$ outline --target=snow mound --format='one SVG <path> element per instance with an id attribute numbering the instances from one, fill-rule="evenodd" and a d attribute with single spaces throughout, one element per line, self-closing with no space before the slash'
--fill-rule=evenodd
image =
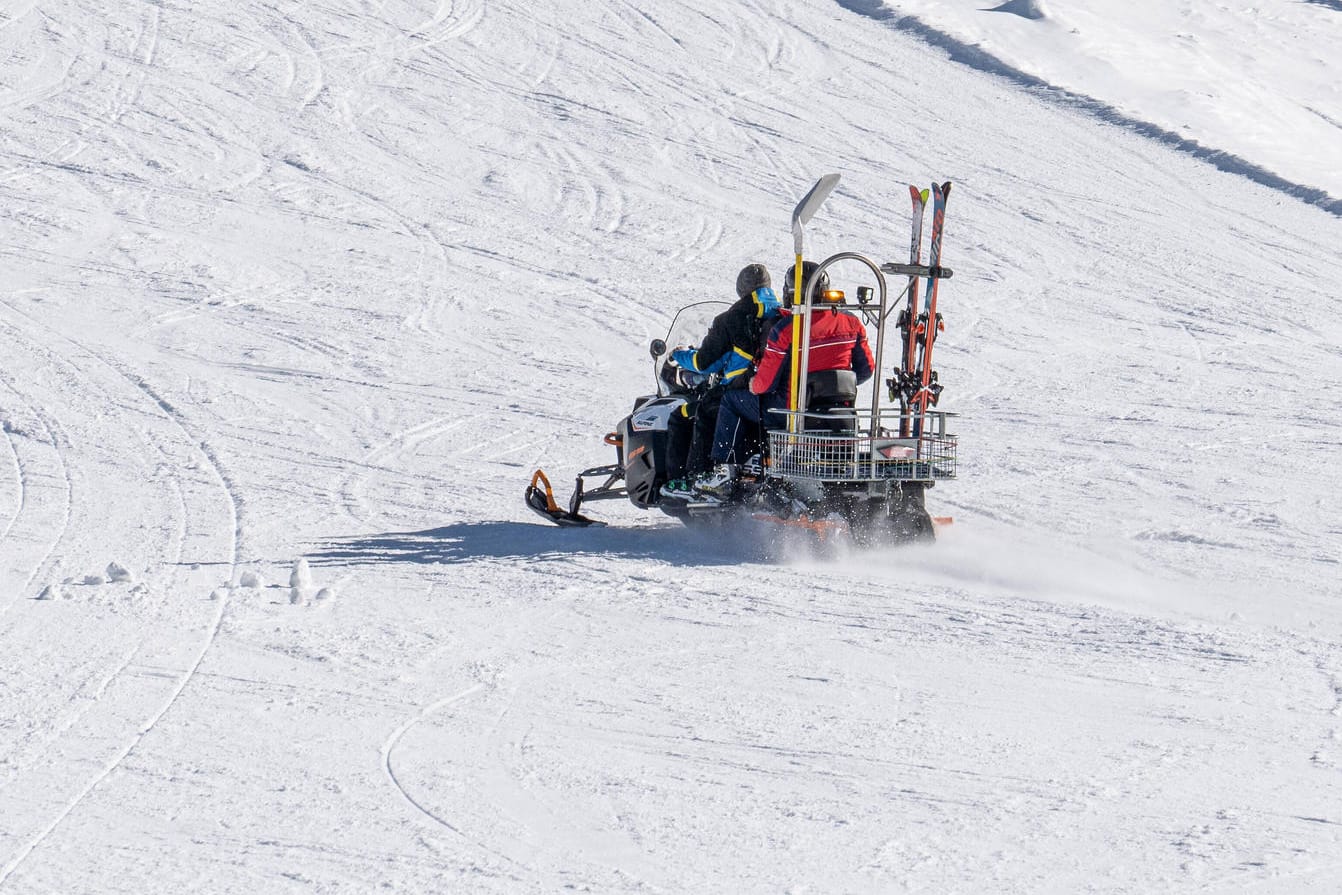
<path id="1" fill-rule="evenodd" d="M 302 603 L 310 592 L 313 586 L 311 574 L 308 562 L 305 558 L 300 558 L 294 562 L 289 581 L 290 587 L 290 604 L 297 604 Z"/>
<path id="2" fill-rule="evenodd" d="M 289 583 L 291 587 L 305 589 L 311 587 L 312 582 L 309 565 L 306 559 L 300 558 L 295 563 L 291 572 Z"/>
<path id="3" fill-rule="evenodd" d="M 1042 0 L 1008 0 L 1010 1 L 987 11 L 1004 12 L 1014 14 L 1027 19 L 1037 20 L 1048 18 L 1049 14 Z"/>

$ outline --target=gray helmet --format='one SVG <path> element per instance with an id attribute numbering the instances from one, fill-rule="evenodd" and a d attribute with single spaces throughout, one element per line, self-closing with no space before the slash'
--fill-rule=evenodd
<path id="1" fill-rule="evenodd" d="M 753 263 L 743 268 L 738 274 L 736 282 L 736 290 L 739 298 L 744 298 L 751 296 L 758 289 L 771 286 L 771 279 L 767 269 L 763 264 Z"/>
<path id="2" fill-rule="evenodd" d="M 783 303 L 785 307 L 792 307 L 795 302 L 795 264 L 789 267 L 785 276 Z M 811 297 L 813 304 L 821 301 L 821 293 L 830 289 L 830 282 L 828 272 L 822 272 L 812 290 Z M 819 267 L 819 263 L 814 261 L 804 261 L 802 267 L 803 279 L 803 285 L 808 281 Z"/>

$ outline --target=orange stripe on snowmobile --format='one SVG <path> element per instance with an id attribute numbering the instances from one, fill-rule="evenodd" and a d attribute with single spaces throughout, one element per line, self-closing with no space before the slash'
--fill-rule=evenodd
<path id="1" fill-rule="evenodd" d="M 806 529 L 818 535 L 822 540 L 832 533 L 840 533 L 848 530 L 848 523 L 841 521 L 819 520 L 813 520 L 803 514 L 797 518 L 786 518 L 765 514 L 754 514 L 753 519 L 783 526 Z"/>

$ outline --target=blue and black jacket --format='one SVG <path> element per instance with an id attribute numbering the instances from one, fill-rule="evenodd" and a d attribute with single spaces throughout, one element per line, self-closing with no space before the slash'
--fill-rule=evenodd
<path id="1" fill-rule="evenodd" d="M 704 374 L 719 373 L 725 388 L 740 388 L 746 385 L 757 357 L 762 351 L 773 321 L 777 319 L 781 305 L 771 288 L 763 287 L 737 301 L 715 318 L 698 349 L 681 349 L 673 352 L 672 359 L 683 368 Z"/>

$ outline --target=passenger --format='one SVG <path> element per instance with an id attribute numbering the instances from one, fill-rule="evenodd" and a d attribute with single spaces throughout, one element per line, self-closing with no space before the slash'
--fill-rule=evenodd
<path id="1" fill-rule="evenodd" d="M 765 350 L 747 390 L 738 389 L 724 395 L 718 414 L 710 458 L 714 468 L 694 481 L 694 491 L 721 496 L 730 493 L 735 484 L 752 433 L 761 429 L 781 429 L 786 427 L 785 417 L 775 411 L 788 408 L 793 330 L 791 312 L 785 312 L 769 333 Z M 831 370 L 853 370 L 860 384 L 872 378 L 874 361 L 866 336 L 866 328 L 857 316 L 832 303 L 842 295 L 831 296 L 828 275 L 822 272 L 811 292 L 811 326 L 807 368 L 810 373 Z M 794 303 L 794 268 L 789 268 L 784 286 L 784 307 L 791 308 Z M 810 279 L 818 267 L 817 262 L 803 262 L 803 283 Z"/>
<path id="2" fill-rule="evenodd" d="M 719 374 L 721 384 L 705 393 L 695 405 L 685 404 L 680 419 L 673 417 L 668 444 L 668 481 L 661 490 L 664 496 L 685 498 L 691 495 L 691 481 L 708 470 L 710 453 L 720 404 L 724 395 L 745 391 L 757 357 L 761 352 L 772 324 L 778 316 L 781 305 L 771 287 L 771 278 L 765 265 L 753 263 L 740 270 L 736 280 L 737 302 L 715 317 L 699 348 L 683 348 L 673 351 L 670 361 L 688 371 L 701 374 Z"/>

